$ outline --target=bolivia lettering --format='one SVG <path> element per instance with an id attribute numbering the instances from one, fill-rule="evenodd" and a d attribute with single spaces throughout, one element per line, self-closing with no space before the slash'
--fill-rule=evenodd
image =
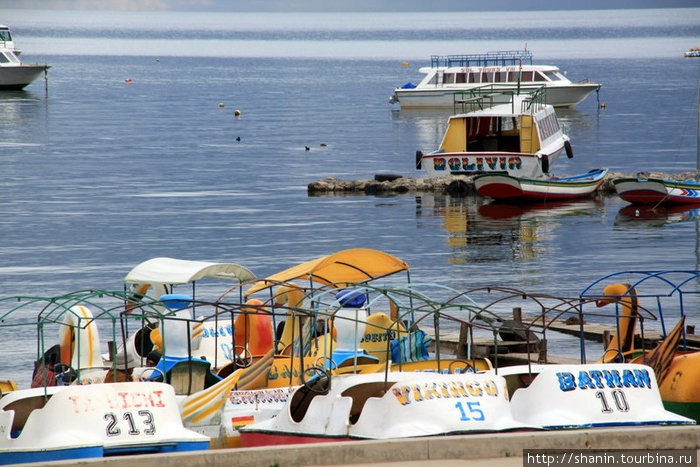
<path id="1" fill-rule="evenodd" d="M 618 370 L 599 370 L 579 371 L 577 378 L 571 372 L 558 372 L 557 375 L 561 391 L 569 391 L 577 389 L 622 388 L 651 388 L 651 379 L 648 371 L 644 369 L 636 369 L 632 370 L 628 369 L 623 370 L 621 375 Z"/>
<path id="2" fill-rule="evenodd" d="M 392 387 L 392 392 L 401 405 L 406 405 L 411 403 L 411 396 L 415 402 L 435 399 L 448 398 L 483 397 L 484 395 L 495 396 L 499 395 L 498 387 L 493 380 L 484 380 L 483 383 L 476 381 L 469 381 L 464 383 L 461 381 L 435 382 L 398 386 Z"/>
<path id="3" fill-rule="evenodd" d="M 517 170 L 522 168 L 522 161 L 520 157 L 514 156 L 507 157 L 503 156 L 493 156 L 491 157 L 461 157 L 463 158 L 454 157 L 447 160 L 444 158 L 433 158 L 433 162 L 434 170 L 439 171 L 444 171 L 448 164 L 451 171 L 474 171 L 495 170 L 493 171 Z"/>

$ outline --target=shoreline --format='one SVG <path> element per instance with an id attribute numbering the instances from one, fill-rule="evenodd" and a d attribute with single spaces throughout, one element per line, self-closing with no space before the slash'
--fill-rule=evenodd
<path id="1" fill-rule="evenodd" d="M 404 177 L 400 175 L 386 174 L 376 174 L 373 179 L 345 180 L 330 176 L 308 184 L 307 189 L 309 195 L 316 195 L 337 193 L 356 194 L 401 194 L 415 192 L 428 192 L 448 194 L 454 196 L 460 196 L 477 195 L 473 181 L 474 176 L 459 175 L 455 176 L 451 175 L 443 177 Z M 696 172 L 690 171 L 672 174 L 657 172 L 640 172 L 630 173 L 608 172 L 601 187 L 593 194 L 616 195 L 613 180 L 625 178 L 636 178 L 641 175 L 645 178 L 657 178 L 676 181 L 693 180 L 696 176 Z"/>

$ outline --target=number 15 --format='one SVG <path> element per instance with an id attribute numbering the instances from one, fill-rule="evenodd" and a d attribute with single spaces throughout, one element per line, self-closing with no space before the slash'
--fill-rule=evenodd
<path id="1" fill-rule="evenodd" d="M 472 420 L 477 421 L 481 421 L 485 420 L 485 416 L 482 410 L 479 408 L 480 404 L 479 402 L 468 402 L 466 403 L 469 413 L 473 418 L 468 417 L 463 406 L 461 400 L 455 404 L 455 407 L 459 409 L 461 416 L 460 421 L 467 421 Z"/>

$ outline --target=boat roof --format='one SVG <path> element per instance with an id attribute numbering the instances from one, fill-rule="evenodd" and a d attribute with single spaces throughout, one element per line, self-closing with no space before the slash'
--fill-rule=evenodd
<path id="1" fill-rule="evenodd" d="M 532 65 L 532 51 L 524 50 L 491 51 L 486 53 L 472 54 L 450 55 L 441 56 L 437 55 L 431 55 L 431 67 L 454 67 L 489 66 L 528 65 Z"/>
<path id="2" fill-rule="evenodd" d="M 184 284 L 206 278 L 242 282 L 252 281 L 257 279 L 253 272 L 241 265 L 230 263 L 218 263 L 199 261 L 184 260 L 165 257 L 158 257 L 143 262 L 133 268 L 124 279 L 125 284 L 167 284 L 171 285 Z"/>
<path id="3" fill-rule="evenodd" d="M 373 249 L 357 248 L 344 250 L 303 263 L 267 277 L 263 280 L 257 282 L 244 293 L 246 297 L 257 291 L 282 283 L 298 279 L 306 279 L 326 285 L 345 283 L 358 283 L 382 277 L 402 271 L 409 271 L 409 266 L 405 262 L 387 253 Z"/>
<path id="4" fill-rule="evenodd" d="M 553 107 L 537 100 L 537 97 L 533 98 L 533 95 L 528 93 L 520 94 L 511 94 L 511 98 L 510 102 L 498 103 L 489 104 L 489 99 L 493 97 L 498 97 L 501 93 L 496 92 L 491 95 L 490 94 L 468 98 L 463 101 L 455 100 L 455 106 L 462 104 L 467 108 L 472 109 L 449 117 L 449 120 L 462 118 L 494 116 L 503 117 L 526 115 L 532 115 L 548 107 Z M 501 94 L 510 94 L 505 92 Z"/>

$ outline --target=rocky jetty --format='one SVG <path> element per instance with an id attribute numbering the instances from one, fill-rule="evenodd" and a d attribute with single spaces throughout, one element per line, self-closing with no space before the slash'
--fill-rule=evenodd
<path id="1" fill-rule="evenodd" d="M 471 195 L 476 193 L 473 181 L 474 176 L 469 176 L 421 177 L 415 178 L 389 174 L 378 174 L 372 179 L 350 180 L 344 180 L 333 177 L 318 180 L 308 184 L 308 195 L 314 195 L 336 193 L 392 194 L 418 192 L 446 193 L 455 196 Z M 681 181 L 690 179 L 695 180 L 696 172 L 687 172 L 671 174 L 656 172 L 618 173 L 609 172 L 599 190 L 600 194 L 607 195 L 616 194 L 613 179 L 640 177 L 645 178 L 660 178 L 670 180 Z"/>

